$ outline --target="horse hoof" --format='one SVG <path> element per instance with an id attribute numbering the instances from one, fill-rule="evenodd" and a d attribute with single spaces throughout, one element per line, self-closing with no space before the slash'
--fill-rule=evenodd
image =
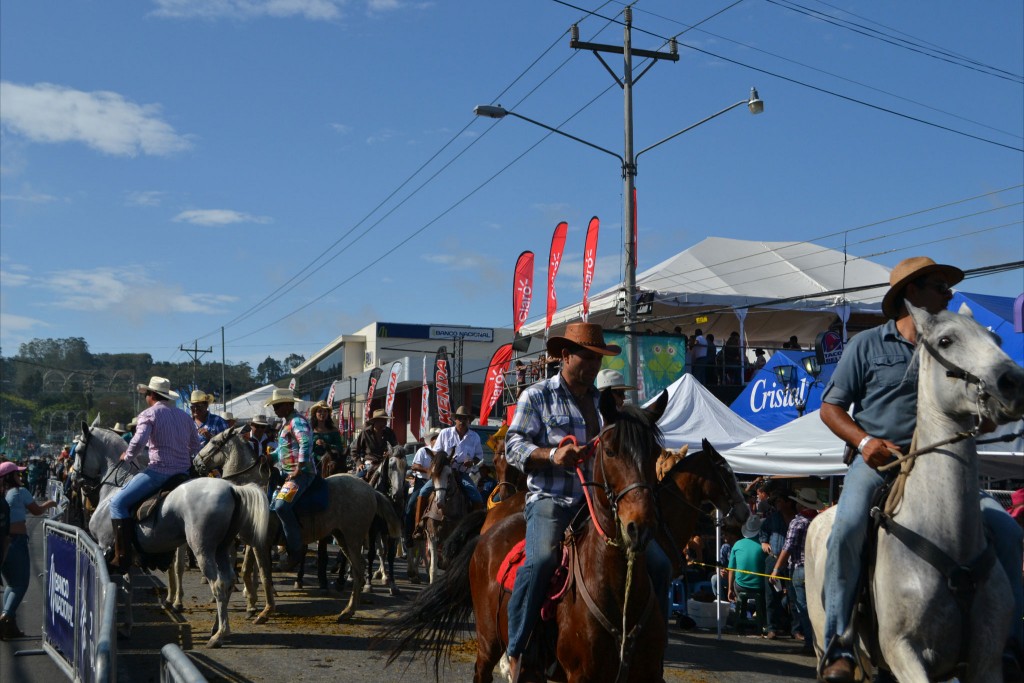
<path id="1" fill-rule="evenodd" d="M 336 623 L 345 623 L 351 619 L 351 613 L 345 614 L 347 613 L 340 613 L 336 619 Z"/>
<path id="2" fill-rule="evenodd" d="M 266 615 L 261 614 L 254 619 L 254 624 L 263 624 L 267 623 L 268 620 L 268 616 Z"/>
<path id="3" fill-rule="evenodd" d="M 215 637 L 210 640 L 207 644 L 207 647 L 213 649 L 217 649 L 221 647 L 222 643 L 219 638 Z"/>
<path id="4" fill-rule="evenodd" d="M 389 586 L 389 592 L 390 596 L 394 597 L 400 595 L 400 591 L 396 585 L 393 584 Z"/>

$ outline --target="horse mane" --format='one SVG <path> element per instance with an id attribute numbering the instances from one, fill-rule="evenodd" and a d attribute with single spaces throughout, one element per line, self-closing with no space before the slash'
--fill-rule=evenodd
<path id="1" fill-rule="evenodd" d="M 430 472 L 432 478 L 441 475 L 445 467 L 449 465 L 449 457 L 445 450 L 432 451 L 432 460 Z"/>
<path id="2" fill-rule="evenodd" d="M 652 453 L 660 453 L 662 449 L 663 439 L 662 433 L 656 422 L 648 411 L 632 405 L 626 405 L 619 409 L 614 425 L 617 437 L 619 451 L 630 454 L 639 470 L 643 471 Z"/>

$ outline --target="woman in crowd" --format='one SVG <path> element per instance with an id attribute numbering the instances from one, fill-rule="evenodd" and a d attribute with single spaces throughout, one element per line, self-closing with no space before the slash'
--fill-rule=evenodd
<path id="1" fill-rule="evenodd" d="M 343 466 L 344 448 L 344 442 L 340 433 L 332 420 L 330 406 L 324 401 L 320 401 L 311 408 L 309 414 L 309 420 L 313 435 L 313 453 L 318 466 L 325 455 L 329 453 L 334 464 L 333 472 L 343 472 L 348 469 Z"/>
<path id="2" fill-rule="evenodd" d="M 41 504 L 35 502 L 31 493 L 23 484 L 21 473 L 27 468 L 18 466 L 12 462 L 0 463 L 0 489 L 10 510 L 9 544 L 1 571 L 5 584 L 2 609 L 0 615 L 0 639 L 5 640 L 24 637 L 16 622 L 16 611 L 27 591 L 30 577 L 29 551 L 26 519 L 28 514 L 41 515 L 47 510 L 56 506 L 54 501 L 48 500 Z"/>

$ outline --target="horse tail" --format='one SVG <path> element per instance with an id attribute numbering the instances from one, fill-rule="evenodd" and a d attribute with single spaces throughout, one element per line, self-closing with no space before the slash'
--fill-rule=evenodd
<path id="1" fill-rule="evenodd" d="M 383 519 L 388 528 L 388 535 L 392 538 L 400 538 L 402 534 L 402 523 L 395 511 L 394 506 L 391 500 L 381 492 L 374 490 L 376 501 L 376 514 Z"/>
<path id="2" fill-rule="evenodd" d="M 446 665 L 450 663 L 452 652 L 459 634 L 465 630 L 464 624 L 470 617 L 473 607 L 470 585 L 470 564 L 480 536 L 476 536 L 468 542 L 450 564 L 446 572 L 435 581 L 419 592 L 407 609 L 385 624 L 377 637 L 378 641 L 396 641 L 389 654 L 386 665 L 392 664 L 403 652 L 410 651 L 414 657 L 421 654 L 434 654 L 435 680 L 441 680 L 442 659 Z"/>
<path id="3" fill-rule="evenodd" d="M 264 489 L 257 484 L 252 483 L 241 486 L 233 486 L 233 491 L 239 504 L 240 518 L 238 526 L 238 534 L 247 543 L 258 548 L 265 547 L 267 543 L 270 515 L 268 502 Z"/>
<path id="4" fill-rule="evenodd" d="M 487 510 L 474 510 L 463 517 L 453 529 L 445 540 L 440 550 L 443 566 L 450 566 L 464 545 L 479 536 L 487 514 Z"/>

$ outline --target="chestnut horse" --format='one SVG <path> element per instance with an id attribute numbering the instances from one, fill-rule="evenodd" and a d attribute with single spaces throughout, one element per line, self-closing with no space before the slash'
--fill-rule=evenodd
<path id="1" fill-rule="evenodd" d="M 666 639 L 664 615 L 647 574 L 644 549 L 657 529 L 657 512 L 654 494 L 656 456 L 661 452 L 660 433 L 656 424 L 668 400 L 664 392 L 649 411 L 630 406 L 618 410 L 611 395 L 606 391 L 600 406 L 605 428 L 589 446 L 591 480 L 585 486 L 591 518 L 578 530 L 566 532 L 570 556 L 570 584 L 556 609 L 555 620 L 537 625 L 543 631 L 550 624 L 553 647 L 544 648 L 544 662 L 524 662 L 519 681 L 546 680 L 544 670 L 553 663 L 558 670 L 557 680 L 580 681 L 662 681 L 662 665 Z M 470 610 L 474 611 L 478 644 L 474 683 L 491 683 L 494 669 L 507 645 L 507 607 L 509 594 L 496 579 L 502 561 L 525 534 L 525 517 L 517 512 L 500 520 L 482 535 L 470 539 L 444 575 L 419 594 L 413 605 L 382 631 L 381 638 L 397 638 L 388 663 L 407 650 L 435 653 L 435 676 L 440 679 L 441 661 L 449 657 Z"/>

